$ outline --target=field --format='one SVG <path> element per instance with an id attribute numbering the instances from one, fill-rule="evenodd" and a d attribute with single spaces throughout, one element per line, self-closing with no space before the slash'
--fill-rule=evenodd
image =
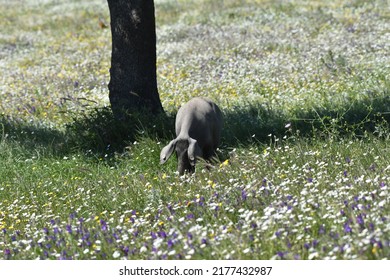
<path id="1" fill-rule="evenodd" d="M 108 100 L 108 89 L 111 48 L 110 19 L 106 1 L 24 0 L 0 0 L 0 259 L 339 259 L 390 259 L 390 78 L 390 15 L 387 1 L 229 0 L 155 0 L 157 35 L 157 71 L 159 92 L 166 115 L 156 118 L 134 114 L 128 124 L 119 123 L 112 117 Z M 194 175 L 178 176 L 174 157 L 165 165 L 159 165 L 159 152 L 174 136 L 174 117 L 180 105 L 194 96 L 208 96 L 217 102 L 225 115 L 222 143 L 210 170 L 200 161 Z"/>

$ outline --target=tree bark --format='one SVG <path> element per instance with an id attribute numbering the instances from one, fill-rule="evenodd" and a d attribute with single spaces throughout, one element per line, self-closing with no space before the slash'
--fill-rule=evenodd
<path id="1" fill-rule="evenodd" d="M 154 4 L 153 0 L 107 0 L 110 12 L 112 41 L 112 51 L 109 88 L 109 97 L 112 110 L 115 116 L 120 119 L 133 110 L 145 109 L 154 113 L 164 112 L 163 111 L 157 88 L 156 65 L 156 37 L 154 8 Z"/>

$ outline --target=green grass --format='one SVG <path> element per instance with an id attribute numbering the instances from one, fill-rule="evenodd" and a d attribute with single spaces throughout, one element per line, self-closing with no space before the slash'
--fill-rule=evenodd
<path id="1" fill-rule="evenodd" d="M 2 72 L 0 92 L 0 259 L 361 259 L 390 259 L 389 202 L 390 162 L 389 131 L 390 113 L 388 36 L 389 28 L 386 1 L 276 1 L 248 0 L 208 1 L 156 0 L 158 85 L 166 116 L 152 117 L 142 113 L 133 113 L 126 123 L 118 123 L 107 106 L 111 43 L 109 28 L 100 28 L 99 21 L 110 24 L 106 1 L 30 1 L 1 1 L 0 68 Z M 178 177 L 174 158 L 165 165 L 159 165 L 159 150 L 174 136 L 174 116 L 180 104 L 197 95 L 213 98 L 223 110 L 225 122 L 218 157 L 209 171 L 201 161 L 194 176 Z"/>

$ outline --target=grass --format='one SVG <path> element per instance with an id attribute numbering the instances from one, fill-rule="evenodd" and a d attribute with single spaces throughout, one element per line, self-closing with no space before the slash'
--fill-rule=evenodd
<path id="1" fill-rule="evenodd" d="M 390 161 L 389 156 L 389 125 L 390 119 L 388 33 L 389 28 L 386 1 L 280 1 L 245 0 L 206 1 L 156 0 L 158 79 L 160 95 L 167 115 L 152 119 L 146 114 L 133 113 L 126 124 L 115 121 L 108 106 L 108 89 L 110 54 L 110 31 L 98 22 L 110 23 L 106 1 L 28 1 L 1 1 L 0 68 L 2 72 L 0 87 L 0 259 L 390 259 L 389 204 Z M 201 161 L 194 176 L 177 176 L 175 159 L 159 166 L 159 151 L 174 135 L 174 116 L 180 104 L 197 95 L 210 96 L 223 110 L 225 123 L 217 162 L 208 171 Z"/>

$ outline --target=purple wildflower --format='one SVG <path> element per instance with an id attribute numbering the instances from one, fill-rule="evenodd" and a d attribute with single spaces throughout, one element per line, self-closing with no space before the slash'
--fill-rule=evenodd
<path id="1" fill-rule="evenodd" d="M 360 226 L 364 226 L 364 221 L 363 216 L 361 213 L 356 217 L 356 221 Z"/>
<path id="2" fill-rule="evenodd" d="M 347 247 L 346 244 L 342 244 L 344 245 L 340 245 L 339 248 L 340 252 L 343 253 L 345 252 L 345 248 Z"/>
<path id="3" fill-rule="evenodd" d="M 199 199 L 199 202 L 202 203 L 201 207 L 205 201 L 205 197 L 203 196 L 202 195 Z"/>
<path id="4" fill-rule="evenodd" d="M 352 231 L 352 229 L 349 224 L 349 221 L 345 223 L 344 226 L 344 232 L 347 233 L 351 233 Z"/>
<path id="5" fill-rule="evenodd" d="M 102 218 L 100 221 L 102 231 L 107 231 L 108 228 L 106 223 Z"/>
<path id="6" fill-rule="evenodd" d="M 245 190 L 242 190 L 241 193 L 241 198 L 244 202 L 247 198 L 247 194 Z"/>
<path id="7" fill-rule="evenodd" d="M 71 225 L 66 225 L 66 231 L 71 234 L 72 233 L 72 229 Z"/>
<path id="8" fill-rule="evenodd" d="M 4 248 L 4 255 L 7 257 L 11 255 L 11 253 L 10 249 L 6 248 L 5 250 Z"/>
<path id="9" fill-rule="evenodd" d="M 175 210 L 174 210 L 172 205 L 169 204 L 167 207 L 170 212 L 170 214 L 174 214 L 175 212 Z"/>
<path id="10" fill-rule="evenodd" d="M 64 249 L 61 253 L 61 255 L 60 259 L 67 260 L 65 259 L 69 259 L 67 257 L 67 253 Z"/>
<path id="11" fill-rule="evenodd" d="M 90 236 L 90 233 L 88 232 L 84 232 L 86 233 L 82 236 L 82 240 L 88 240 Z"/>
<path id="12" fill-rule="evenodd" d="M 124 254 L 124 256 L 128 256 L 129 251 L 129 247 L 127 246 L 125 246 L 122 250 Z"/>
<path id="13" fill-rule="evenodd" d="M 186 218 L 189 219 L 193 219 L 195 217 L 193 213 L 191 213 L 187 215 Z"/>

